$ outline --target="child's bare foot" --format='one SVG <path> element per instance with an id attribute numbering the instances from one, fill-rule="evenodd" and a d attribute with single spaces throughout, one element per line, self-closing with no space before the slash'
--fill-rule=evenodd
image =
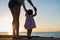
<path id="1" fill-rule="evenodd" d="M 32 37 L 27 37 L 27 39 L 32 39 Z"/>

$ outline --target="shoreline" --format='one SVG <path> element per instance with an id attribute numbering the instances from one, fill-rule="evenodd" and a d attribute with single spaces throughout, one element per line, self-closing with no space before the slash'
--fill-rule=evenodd
<path id="1" fill-rule="evenodd" d="M 60 40 L 60 38 L 54 38 L 54 37 L 40 37 L 40 36 L 31 36 L 32 37 L 32 40 Z M 12 35 L 0 35 L 0 40 L 6 40 L 7 39 L 7 40 L 12 40 Z M 21 40 L 24 39 L 24 40 L 27 40 L 27 36 L 24 35 L 19 35 L 18 38 L 14 38 L 14 40 L 16 39 L 21 39 Z M 22 38 L 22 39 L 21 39 Z"/>

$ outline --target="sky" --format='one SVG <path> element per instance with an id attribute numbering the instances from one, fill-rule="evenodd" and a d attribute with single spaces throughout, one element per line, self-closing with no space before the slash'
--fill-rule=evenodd
<path id="1" fill-rule="evenodd" d="M 32 30 L 35 32 L 60 32 L 60 0 L 32 0 L 33 3 L 37 9 L 37 15 L 38 16 L 34 17 L 36 25 L 36 28 Z M 10 11 L 8 5 L 9 0 L 0 0 L 0 32 L 12 32 L 12 21 L 13 19 Z M 20 20 L 19 19 L 20 23 L 20 29 L 19 27 L 20 31 L 25 31 L 24 25 L 25 21 L 26 16 L 25 18 L 25 12 L 23 8 L 24 7 L 21 7 Z M 28 0 L 25 0 L 26 8 L 29 9 L 33 9 L 27 1 Z"/>

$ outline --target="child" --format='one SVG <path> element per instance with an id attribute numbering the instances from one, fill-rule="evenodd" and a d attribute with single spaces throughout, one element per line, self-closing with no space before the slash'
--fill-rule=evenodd
<path id="1" fill-rule="evenodd" d="M 24 26 L 26 30 L 27 28 L 27 38 L 30 39 L 32 38 L 30 37 L 32 32 L 32 29 L 37 27 L 36 26 L 36 25 L 33 17 L 36 16 L 36 11 L 34 15 L 33 14 L 33 10 L 29 9 L 29 11 L 28 9 L 25 15 L 26 17 L 25 25 Z"/>

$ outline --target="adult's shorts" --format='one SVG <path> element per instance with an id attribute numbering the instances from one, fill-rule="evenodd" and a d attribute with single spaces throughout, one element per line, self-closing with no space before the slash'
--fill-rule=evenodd
<path id="1" fill-rule="evenodd" d="M 17 1 L 9 1 L 8 6 L 10 7 L 8 8 L 13 8 L 15 6 L 19 6 L 20 8 L 21 4 L 21 3 Z"/>

